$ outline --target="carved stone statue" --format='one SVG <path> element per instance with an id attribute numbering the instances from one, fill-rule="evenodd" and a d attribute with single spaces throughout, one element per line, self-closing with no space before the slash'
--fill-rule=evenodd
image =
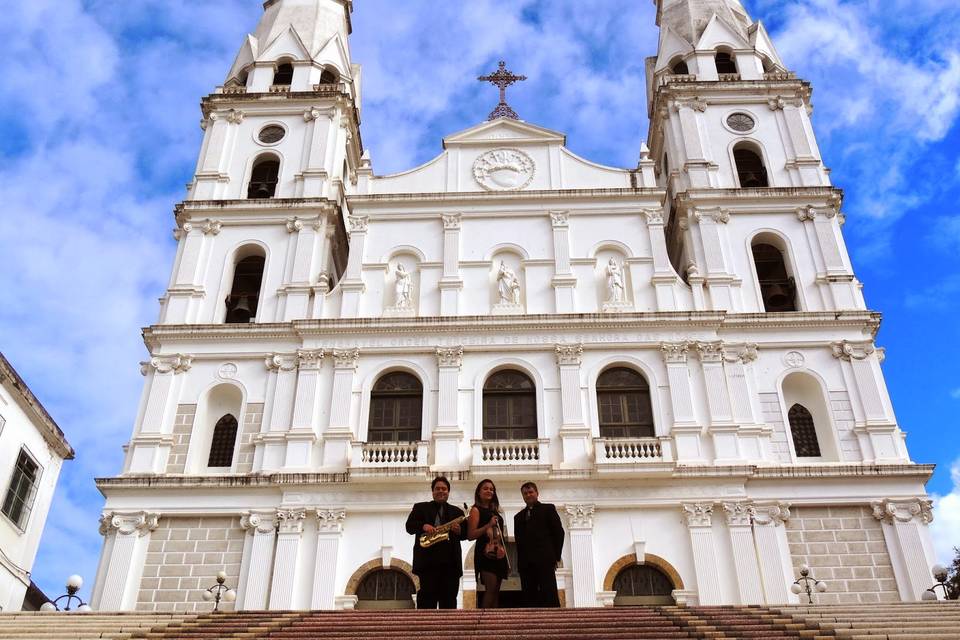
<path id="1" fill-rule="evenodd" d="M 398 264 L 395 273 L 396 277 L 395 288 L 395 306 L 398 308 L 407 308 L 412 307 L 412 301 L 411 292 L 412 286 L 410 273 L 406 271 L 403 264 Z"/>
<path id="2" fill-rule="evenodd" d="M 625 296 L 625 289 L 622 269 L 616 259 L 611 257 L 606 268 L 607 282 L 607 292 L 608 294 L 606 302 L 611 303 L 620 303 L 624 302 Z"/>
<path id="3" fill-rule="evenodd" d="M 497 279 L 498 281 L 498 291 L 501 304 L 511 304 L 516 305 L 520 304 L 520 283 L 514 271 L 501 260 Z"/>

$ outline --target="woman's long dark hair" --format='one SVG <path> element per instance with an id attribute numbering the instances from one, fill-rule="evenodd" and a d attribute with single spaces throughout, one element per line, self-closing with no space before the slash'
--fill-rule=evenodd
<path id="1" fill-rule="evenodd" d="M 480 489 L 485 483 L 489 483 L 493 486 L 494 492 L 491 501 L 491 505 L 494 511 L 498 513 L 500 512 L 500 507 L 496 487 L 493 481 L 489 479 L 483 479 L 478 484 L 475 490 L 474 499 L 474 506 L 480 507 Z"/>

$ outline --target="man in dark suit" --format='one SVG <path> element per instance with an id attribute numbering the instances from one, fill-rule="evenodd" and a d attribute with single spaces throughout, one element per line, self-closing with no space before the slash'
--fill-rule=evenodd
<path id="1" fill-rule="evenodd" d="M 422 535 L 433 533 L 436 527 L 465 516 L 461 509 L 448 503 L 450 484 L 446 477 L 441 476 L 434 479 L 431 484 L 433 501 L 414 504 L 406 522 L 406 531 L 414 536 L 413 571 L 419 578 L 420 586 L 417 596 L 417 609 L 455 609 L 460 580 L 462 574 L 461 543 L 467 536 L 466 525 L 455 524 L 451 527 L 449 540 L 438 542 L 427 548 L 420 547 L 419 540 Z"/>
<path id="2" fill-rule="evenodd" d="M 525 606 L 530 607 L 559 607 L 555 570 L 561 559 L 564 537 L 563 526 L 554 504 L 539 503 L 538 487 L 532 482 L 527 482 L 521 486 L 521 493 L 526 507 L 514 517 L 514 532 L 517 548 L 518 567 Z"/>

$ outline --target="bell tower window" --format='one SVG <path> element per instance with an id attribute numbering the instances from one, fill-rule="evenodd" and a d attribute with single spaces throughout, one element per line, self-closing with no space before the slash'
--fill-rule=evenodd
<path id="1" fill-rule="evenodd" d="M 675 58 L 670 64 L 670 72 L 675 75 L 689 75 L 689 69 L 687 63 L 681 58 Z"/>
<path id="2" fill-rule="evenodd" d="M 339 74 L 332 70 L 328 68 L 324 68 L 320 76 L 319 80 L 319 84 L 324 85 L 329 85 L 336 84 L 339 80 Z"/>
<path id="3" fill-rule="evenodd" d="M 257 313 L 265 261 L 264 256 L 254 255 L 242 259 L 236 263 L 231 292 L 226 301 L 227 313 L 225 323 L 248 323 L 255 319 Z"/>
<path id="4" fill-rule="evenodd" d="M 752 250 L 765 312 L 790 312 L 797 311 L 796 298 L 796 284 L 793 278 L 789 277 L 782 252 L 777 247 L 762 243 L 753 245 Z"/>
<path id="5" fill-rule="evenodd" d="M 763 188 L 769 186 L 768 176 L 761 157 L 757 152 L 750 148 L 741 145 L 734 149 L 734 157 L 736 169 L 741 188 Z"/>
<path id="6" fill-rule="evenodd" d="M 715 60 L 718 74 L 738 74 L 738 69 L 731 53 L 724 51 L 718 51 L 715 56 Z"/>
<path id="7" fill-rule="evenodd" d="M 294 69 L 292 64 L 288 62 L 278 65 L 274 75 L 273 84 L 275 86 L 289 86 L 292 84 Z"/>
<path id="8" fill-rule="evenodd" d="M 262 199 L 274 197 L 278 182 L 280 163 L 276 156 L 268 155 L 260 158 L 255 162 L 252 171 L 247 195 L 248 199 Z"/>
<path id="9" fill-rule="evenodd" d="M 231 414 L 227 414 L 220 418 L 214 428 L 207 465 L 209 467 L 231 467 L 233 460 L 233 456 L 238 428 L 238 420 Z"/>
<path id="10" fill-rule="evenodd" d="M 793 404 L 788 413 L 788 418 L 795 450 L 797 458 L 814 457 L 821 457 L 821 452 L 813 417 L 809 410 L 799 404 Z"/>

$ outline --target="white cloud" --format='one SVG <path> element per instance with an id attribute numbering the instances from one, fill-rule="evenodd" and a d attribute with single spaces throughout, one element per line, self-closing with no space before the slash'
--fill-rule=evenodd
<path id="1" fill-rule="evenodd" d="M 950 393 L 951 397 L 955 399 L 960 399 L 960 388 L 959 388 L 952 390 Z"/>
<path id="2" fill-rule="evenodd" d="M 934 502 L 934 520 L 929 527 L 933 540 L 935 553 L 939 562 L 945 566 L 949 566 L 955 556 L 954 547 L 960 547 L 960 458 L 951 465 L 951 476 L 953 487 L 950 493 L 942 496 L 932 495 Z"/>

